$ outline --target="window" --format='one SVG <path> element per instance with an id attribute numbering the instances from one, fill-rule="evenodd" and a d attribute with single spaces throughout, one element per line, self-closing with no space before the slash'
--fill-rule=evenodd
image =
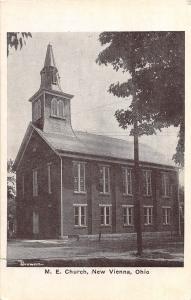
<path id="1" fill-rule="evenodd" d="M 132 174 L 131 169 L 126 168 L 122 168 L 123 184 L 123 194 L 130 195 L 132 195 Z"/>
<path id="2" fill-rule="evenodd" d="M 121 208 L 123 208 L 123 225 L 126 226 L 133 225 L 133 206 L 131 205 L 125 205 Z"/>
<path id="3" fill-rule="evenodd" d="M 59 117 L 64 117 L 64 104 L 62 100 L 59 100 L 58 105 L 58 113 Z"/>
<path id="4" fill-rule="evenodd" d="M 41 102 L 42 101 L 38 100 L 37 105 L 37 118 L 38 120 L 41 116 Z"/>
<path id="5" fill-rule="evenodd" d="M 101 225 L 103 226 L 107 226 L 111 225 L 111 205 L 100 205 L 100 209 L 101 221 Z"/>
<path id="6" fill-rule="evenodd" d="M 144 207 L 144 223 L 145 225 L 149 225 L 152 224 L 153 220 L 152 221 L 153 217 L 153 207 L 151 206 L 147 206 L 149 207 Z"/>
<path id="7" fill-rule="evenodd" d="M 169 207 L 162 207 L 162 219 L 163 225 L 169 225 L 171 222 L 171 208 Z"/>
<path id="8" fill-rule="evenodd" d="M 78 205 L 77 204 L 75 205 L 74 206 L 74 225 L 77 226 L 86 226 L 86 207 L 87 205 L 86 204 L 80 205 L 82 204 Z"/>
<path id="9" fill-rule="evenodd" d="M 48 192 L 50 195 L 52 191 L 51 188 L 51 163 L 48 163 L 47 168 L 48 166 Z"/>
<path id="10" fill-rule="evenodd" d="M 144 180 L 143 185 L 143 191 L 144 195 L 147 195 L 148 196 L 152 194 L 151 178 L 151 171 L 149 170 L 143 170 L 143 176 Z"/>
<path id="11" fill-rule="evenodd" d="M 41 116 L 41 103 L 40 98 L 38 101 L 34 103 L 34 120 L 38 120 Z"/>
<path id="12" fill-rule="evenodd" d="M 162 195 L 165 197 L 169 197 L 170 195 L 170 188 L 169 175 L 166 173 L 162 173 Z"/>
<path id="13" fill-rule="evenodd" d="M 54 71 L 52 74 L 52 84 L 57 84 L 57 75 Z"/>
<path id="14" fill-rule="evenodd" d="M 38 186 L 37 175 L 37 171 L 35 168 L 33 171 L 33 196 L 38 196 Z"/>
<path id="15" fill-rule="evenodd" d="M 57 101 L 54 97 L 51 102 L 51 115 L 53 116 L 57 116 Z"/>
<path id="16" fill-rule="evenodd" d="M 110 191 L 110 170 L 108 166 L 100 166 L 99 171 L 99 176 L 100 174 L 99 181 L 99 189 L 101 193 L 109 193 Z"/>
<path id="17" fill-rule="evenodd" d="M 34 105 L 34 120 L 37 120 L 38 118 L 38 111 L 37 102 L 35 102 Z"/>
<path id="18" fill-rule="evenodd" d="M 80 192 L 84 193 L 85 191 L 85 163 L 83 162 L 74 162 L 73 165 L 74 181 L 74 192 Z"/>

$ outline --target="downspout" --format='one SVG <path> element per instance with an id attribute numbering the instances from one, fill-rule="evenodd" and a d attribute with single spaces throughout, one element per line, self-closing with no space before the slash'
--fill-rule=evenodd
<path id="1" fill-rule="evenodd" d="M 62 185 L 62 176 L 63 178 L 62 173 L 62 157 L 59 155 L 61 162 L 60 166 L 61 170 L 60 174 L 61 178 L 61 189 L 60 193 L 61 191 L 60 202 L 60 219 L 61 217 L 60 222 L 60 227 L 61 225 L 60 232 L 60 238 L 63 238 L 63 200 Z"/>

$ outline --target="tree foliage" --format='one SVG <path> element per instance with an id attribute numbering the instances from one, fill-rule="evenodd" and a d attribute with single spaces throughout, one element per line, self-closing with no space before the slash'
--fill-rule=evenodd
<path id="1" fill-rule="evenodd" d="M 15 202 L 16 190 L 16 182 L 15 173 L 13 170 L 13 163 L 14 163 L 12 159 L 9 159 L 7 162 L 7 203 L 8 217 L 13 219 L 15 218 L 16 208 Z"/>
<path id="2" fill-rule="evenodd" d="M 176 163 L 183 166 L 184 162 L 184 49 L 185 41 L 184 32 L 166 32 L 104 32 L 100 34 L 99 39 L 102 45 L 108 46 L 100 52 L 96 61 L 98 64 L 111 65 L 115 71 L 121 70 L 130 74 L 129 79 L 124 82 L 112 83 L 109 88 L 109 92 L 116 96 L 128 99 L 133 95 L 130 105 L 127 109 L 120 109 L 115 112 L 115 116 L 120 126 L 124 129 L 133 124 L 135 117 L 138 122 L 139 135 L 145 134 L 150 135 L 161 129 L 172 125 L 179 128 L 178 142 L 175 155 L 172 157 Z M 134 134 L 132 129 L 130 134 Z"/>
<path id="3" fill-rule="evenodd" d="M 19 47 L 20 49 L 26 44 L 26 40 L 30 37 L 32 37 L 32 34 L 29 32 L 8 32 L 7 35 L 7 55 L 8 57 L 10 48 L 14 48 L 16 51 Z"/>

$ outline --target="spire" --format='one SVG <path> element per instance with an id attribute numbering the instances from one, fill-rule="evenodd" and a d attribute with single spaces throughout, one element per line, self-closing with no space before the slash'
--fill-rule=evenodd
<path id="1" fill-rule="evenodd" d="M 44 67 L 48 67 L 52 66 L 50 67 L 55 67 L 56 69 L 56 66 L 53 52 L 52 47 L 53 46 L 49 43 L 47 47 L 46 57 L 45 58 Z"/>
<path id="2" fill-rule="evenodd" d="M 53 52 L 52 45 L 49 43 L 47 47 L 47 49 L 45 59 L 44 66 L 40 73 L 41 75 L 41 88 L 45 88 L 45 89 L 61 91 L 60 83 L 60 79 L 57 67 L 56 66 Z"/>

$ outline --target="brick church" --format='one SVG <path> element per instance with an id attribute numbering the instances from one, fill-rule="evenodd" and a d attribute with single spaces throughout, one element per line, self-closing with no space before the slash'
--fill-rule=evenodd
<path id="1" fill-rule="evenodd" d="M 39 90 L 29 99 L 32 105 L 32 122 L 30 122 L 16 158 L 14 166 L 16 173 L 17 194 L 16 198 L 17 208 L 17 236 L 21 238 L 40 238 L 44 239 L 75 235 L 88 235 L 102 233 L 126 233 L 135 232 L 134 211 L 134 179 L 133 144 L 127 141 L 85 132 L 73 130 L 71 122 L 71 110 L 70 106 L 73 95 L 63 92 L 60 85 L 59 74 L 55 62 L 52 46 L 48 45 L 43 69 L 41 71 L 41 81 Z M 178 230 L 178 172 L 171 162 L 148 146 L 140 144 L 140 171 L 141 208 L 142 214 L 141 219 L 143 231 L 152 232 L 173 232 Z"/>

